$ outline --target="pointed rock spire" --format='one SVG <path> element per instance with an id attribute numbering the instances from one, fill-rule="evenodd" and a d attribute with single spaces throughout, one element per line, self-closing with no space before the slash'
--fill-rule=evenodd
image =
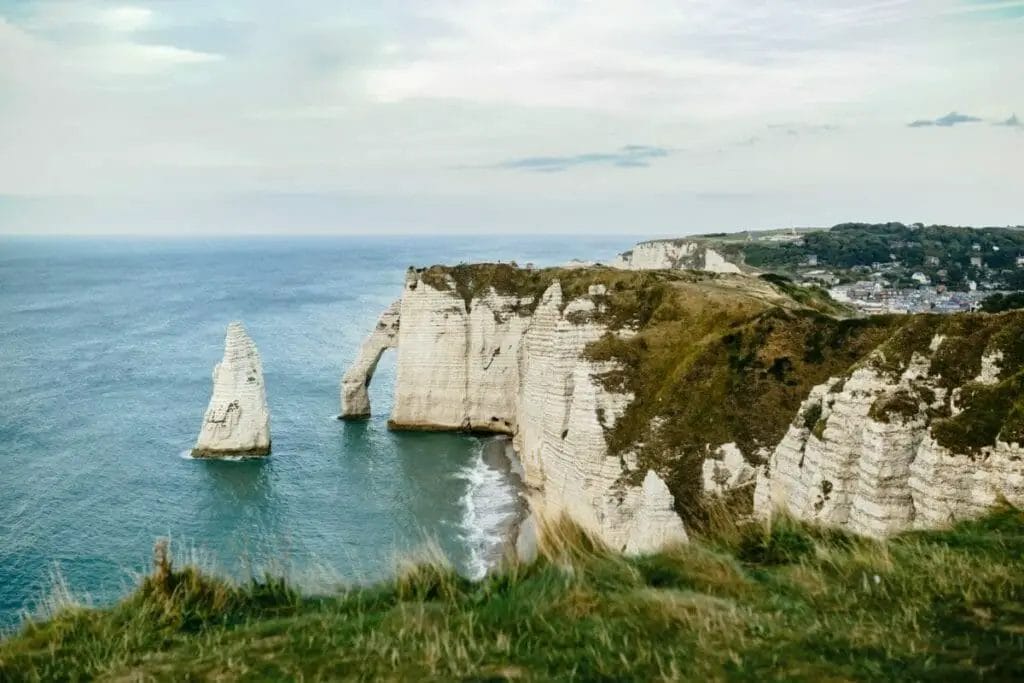
<path id="1" fill-rule="evenodd" d="M 213 370 L 213 393 L 204 417 L 200 433 L 192 453 L 193 457 L 218 457 L 234 455 L 268 455 L 271 446 L 268 408 L 261 361 L 256 346 L 240 322 L 231 322 L 227 329 L 223 359 Z"/>

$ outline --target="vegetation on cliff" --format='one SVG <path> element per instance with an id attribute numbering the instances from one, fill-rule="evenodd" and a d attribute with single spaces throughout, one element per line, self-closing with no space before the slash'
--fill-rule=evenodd
<path id="1" fill-rule="evenodd" d="M 981 302 L 981 310 L 990 313 L 996 313 L 1011 310 L 1024 308 L 1024 291 L 1018 291 L 1005 294 L 1000 291 L 989 296 Z"/>
<path id="2" fill-rule="evenodd" d="M 683 270 L 631 271 L 604 267 L 527 269 L 504 263 L 476 263 L 451 266 L 432 266 L 419 272 L 420 279 L 429 286 L 440 291 L 454 291 L 465 303 L 467 310 L 471 309 L 472 301 L 492 290 L 498 295 L 517 297 L 522 303 L 521 314 L 531 314 L 540 303 L 543 294 L 555 281 L 559 282 L 563 295 L 563 305 L 574 299 L 589 296 L 590 287 L 602 285 L 605 293 L 597 296 L 603 310 L 595 319 L 613 329 L 642 326 L 654 315 L 674 283 L 710 282 L 718 278 L 717 274 Z"/>
<path id="3" fill-rule="evenodd" d="M 616 368 L 600 377 L 606 388 L 635 396 L 622 417 L 609 430 L 606 437 L 612 454 L 636 453 L 639 465 L 631 477 L 640 477 L 652 468 L 666 481 L 675 498 L 677 509 L 690 526 L 701 522 L 704 513 L 701 498 L 701 466 L 711 447 L 734 441 L 749 460 L 758 462 L 779 442 L 812 387 L 846 371 L 884 341 L 900 323 L 901 317 L 841 318 L 825 314 L 840 310 L 822 290 L 803 288 L 781 277 L 747 278 L 721 276 L 715 279 L 691 283 L 675 282 L 658 292 L 657 305 L 634 327 L 636 335 L 608 334 L 586 350 L 590 360 L 615 362 Z"/>
<path id="4" fill-rule="evenodd" d="M 895 378 L 903 371 L 915 353 L 931 357 L 927 372 L 937 386 L 948 389 L 941 407 L 928 406 L 935 397 L 918 396 L 918 406 L 925 404 L 932 419 L 931 433 L 938 443 L 956 453 L 976 453 L 985 447 L 994 446 L 998 439 L 1008 442 L 1024 443 L 1024 310 L 997 314 L 921 315 L 910 317 L 880 349 L 870 362 Z M 998 372 L 992 383 L 984 384 L 975 381 L 981 373 L 983 358 L 987 353 L 997 358 Z M 902 403 L 901 411 L 906 415 L 911 409 L 908 396 Z M 929 347 L 937 337 L 941 340 L 933 353 Z"/>
<path id="5" fill-rule="evenodd" d="M 513 564 L 477 583 L 464 580 L 442 561 L 408 566 L 391 582 L 319 596 L 302 595 L 281 579 L 263 579 L 239 586 L 188 567 L 177 569 L 162 559 L 134 593 L 113 607 L 97 609 L 68 605 L 47 619 L 29 622 L 0 644 L 0 681 L 92 680 L 579 680 L 583 681 L 734 680 L 1021 680 L 1024 676 L 1024 513 L 1007 508 L 945 531 L 905 534 L 882 543 L 777 518 L 772 525 L 721 523 L 691 544 L 646 557 L 624 559 L 566 524 L 549 527 L 537 563 Z"/>

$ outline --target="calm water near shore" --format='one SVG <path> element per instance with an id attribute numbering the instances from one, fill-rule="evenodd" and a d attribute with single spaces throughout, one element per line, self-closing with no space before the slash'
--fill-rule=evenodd
<path id="1" fill-rule="evenodd" d="M 222 571 L 242 575 L 256 568 L 286 571 L 313 586 L 334 580 L 365 581 L 387 575 L 396 555 L 433 537 L 466 574 L 478 575 L 493 556 L 518 505 L 508 472 L 483 450 L 487 442 L 463 435 L 390 433 L 386 428 L 393 380 L 394 354 L 385 354 L 370 391 L 375 415 L 366 422 L 338 422 L 338 379 L 381 310 L 400 295 L 406 266 L 496 259 L 552 265 L 570 258 L 607 259 L 635 241 L 625 237 L 460 237 L 433 238 L 329 238 L 225 240 L 4 239 L 0 248 L 0 626 L 16 623 L 19 612 L 48 590 L 57 567 L 74 592 L 102 604 L 130 588 L 134 572 L 145 568 L 155 537 L 170 535 L 180 551 L 188 549 Z M 262 354 L 272 416 L 273 456 L 234 463 L 183 458 L 194 441 L 211 389 L 210 373 L 221 355 L 225 326 L 233 319 L 243 320 Z"/>

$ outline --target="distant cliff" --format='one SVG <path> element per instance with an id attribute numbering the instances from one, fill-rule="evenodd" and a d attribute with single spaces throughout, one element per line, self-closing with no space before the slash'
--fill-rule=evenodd
<path id="1" fill-rule="evenodd" d="M 715 272 L 770 272 L 794 274 L 823 269 L 837 275 L 855 279 L 872 270 L 884 270 L 888 279 L 909 286 L 917 286 L 912 274 L 923 273 L 931 282 L 955 289 L 967 289 L 969 281 L 989 283 L 994 289 L 1024 289 L 1024 226 L 980 228 L 894 223 L 844 223 L 828 228 L 806 228 L 707 234 L 642 242 L 616 257 L 611 265 L 629 269 L 653 269 L 682 268 Z"/>
<path id="2" fill-rule="evenodd" d="M 672 240 L 656 240 L 637 243 L 633 249 L 619 254 L 611 265 L 615 267 L 636 270 L 665 269 L 685 269 L 721 273 L 742 273 L 739 259 L 726 256 L 705 240 L 691 239 Z"/>
<path id="3" fill-rule="evenodd" d="M 638 271 L 604 268 L 531 270 L 498 263 L 409 270 L 402 298 L 385 313 L 342 382 L 342 416 L 361 417 L 370 412 L 364 393 L 380 352 L 397 345 L 397 379 L 390 425 L 396 429 L 464 430 L 512 435 L 537 507 L 568 514 L 616 548 L 641 552 L 686 537 L 684 524 L 700 524 L 708 495 L 725 495 L 739 509 L 767 514 L 774 507 L 877 535 L 912 526 L 931 526 L 978 512 L 1000 496 L 1024 504 L 1024 463 L 1019 456 L 1018 406 L 1024 353 L 1016 351 L 1024 332 L 1024 314 L 850 318 L 821 291 L 799 288 L 781 279 L 677 270 Z M 905 395 L 912 388 L 917 402 L 914 416 Z M 937 463 L 925 472 L 928 457 Z"/>

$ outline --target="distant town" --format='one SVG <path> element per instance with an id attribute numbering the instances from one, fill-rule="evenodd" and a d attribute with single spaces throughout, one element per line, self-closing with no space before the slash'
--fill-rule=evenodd
<path id="1" fill-rule="evenodd" d="M 725 252 L 730 260 L 751 268 L 782 273 L 801 284 L 821 286 L 835 299 L 866 313 L 953 313 L 980 309 L 982 301 L 995 294 L 1024 290 L 1024 230 L 1021 226 L 972 228 L 915 224 L 888 223 L 884 224 L 842 224 L 829 229 L 795 229 L 722 235 L 708 235 L 700 238 Z"/>

